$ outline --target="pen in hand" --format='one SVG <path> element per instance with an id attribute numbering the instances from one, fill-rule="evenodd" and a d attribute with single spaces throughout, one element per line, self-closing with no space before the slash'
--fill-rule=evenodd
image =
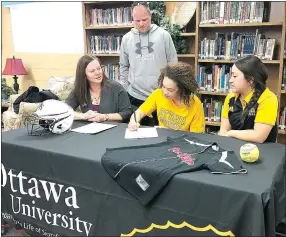
<path id="1" fill-rule="evenodd" d="M 135 109 L 133 112 L 134 116 L 134 119 L 137 126 L 136 112 Z"/>
<path id="2" fill-rule="evenodd" d="M 136 131 L 138 127 L 138 125 L 136 116 L 136 112 L 137 111 L 133 110 L 134 120 L 135 124 L 131 125 L 130 130 L 132 131 Z"/>

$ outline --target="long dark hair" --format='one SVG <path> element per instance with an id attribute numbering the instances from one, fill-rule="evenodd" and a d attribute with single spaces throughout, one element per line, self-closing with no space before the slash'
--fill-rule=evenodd
<path id="1" fill-rule="evenodd" d="M 171 63 L 167 65 L 163 70 L 162 68 L 161 74 L 158 81 L 159 86 L 161 89 L 163 85 L 163 81 L 164 77 L 168 77 L 169 78 L 175 82 L 179 90 L 180 99 L 184 102 L 185 105 L 189 106 L 190 104 L 190 98 L 197 92 L 199 88 L 195 78 L 194 76 L 193 69 L 191 65 L 183 62 L 179 62 L 177 63 Z"/>
<path id="2" fill-rule="evenodd" d="M 104 72 L 104 68 L 101 64 L 100 60 L 96 57 L 92 55 L 83 55 L 79 60 L 77 64 L 75 82 L 74 90 L 74 94 L 78 101 L 81 105 L 86 104 L 87 104 L 88 100 L 88 95 L 89 95 L 88 91 L 90 88 L 90 86 L 86 76 L 86 72 L 85 72 L 87 65 L 91 62 L 95 60 L 97 60 L 102 68 L 103 72 L 103 77 L 101 85 L 102 87 L 104 86 L 106 81 L 107 81 L 107 77 Z"/>
<path id="3" fill-rule="evenodd" d="M 249 82 L 251 86 L 254 91 L 253 95 L 249 102 L 246 106 L 242 113 L 241 118 L 242 124 L 243 124 L 250 110 L 257 102 L 259 98 L 266 88 L 266 81 L 268 78 L 268 72 L 266 67 L 263 63 L 258 57 L 251 55 L 244 57 L 235 61 L 234 65 L 244 74 L 245 79 Z"/>

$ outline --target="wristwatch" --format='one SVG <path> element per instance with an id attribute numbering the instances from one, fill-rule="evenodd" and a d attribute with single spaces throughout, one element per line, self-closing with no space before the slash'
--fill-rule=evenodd
<path id="1" fill-rule="evenodd" d="M 105 121 L 109 120 L 109 115 L 107 114 L 105 114 Z"/>

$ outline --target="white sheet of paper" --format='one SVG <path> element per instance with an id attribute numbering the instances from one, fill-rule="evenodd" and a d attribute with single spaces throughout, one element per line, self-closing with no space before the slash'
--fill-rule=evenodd
<path id="1" fill-rule="evenodd" d="M 111 128 L 116 126 L 118 125 L 106 124 L 93 122 L 93 123 L 88 124 L 71 130 L 71 131 L 80 133 L 91 134 L 95 134 L 100 132 Z"/>
<path id="2" fill-rule="evenodd" d="M 153 127 L 149 128 L 138 128 L 137 131 L 130 131 L 127 127 L 125 134 L 125 139 L 129 139 L 144 138 L 151 138 L 158 137 L 157 129 Z"/>

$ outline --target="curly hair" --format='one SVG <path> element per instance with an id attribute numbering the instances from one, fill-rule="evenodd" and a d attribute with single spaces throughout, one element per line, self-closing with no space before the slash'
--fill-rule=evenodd
<path id="1" fill-rule="evenodd" d="M 163 80 L 166 76 L 167 77 L 176 83 L 177 86 L 179 91 L 180 98 L 184 103 L 185 105 L 189 106 L 190 104 L 190 100 L 193 96 L 193 95 L 197 93 L 199 87 L 195 79 L 192 66 L 189 64 L 183 62 L 179 62 L 177 63 L 169 63 L 165 68 L 161 70 L 161 75 L 159 76 L 158 85 L 159 83 L 159 88 L 162 88 L 163 84 Z"/>

